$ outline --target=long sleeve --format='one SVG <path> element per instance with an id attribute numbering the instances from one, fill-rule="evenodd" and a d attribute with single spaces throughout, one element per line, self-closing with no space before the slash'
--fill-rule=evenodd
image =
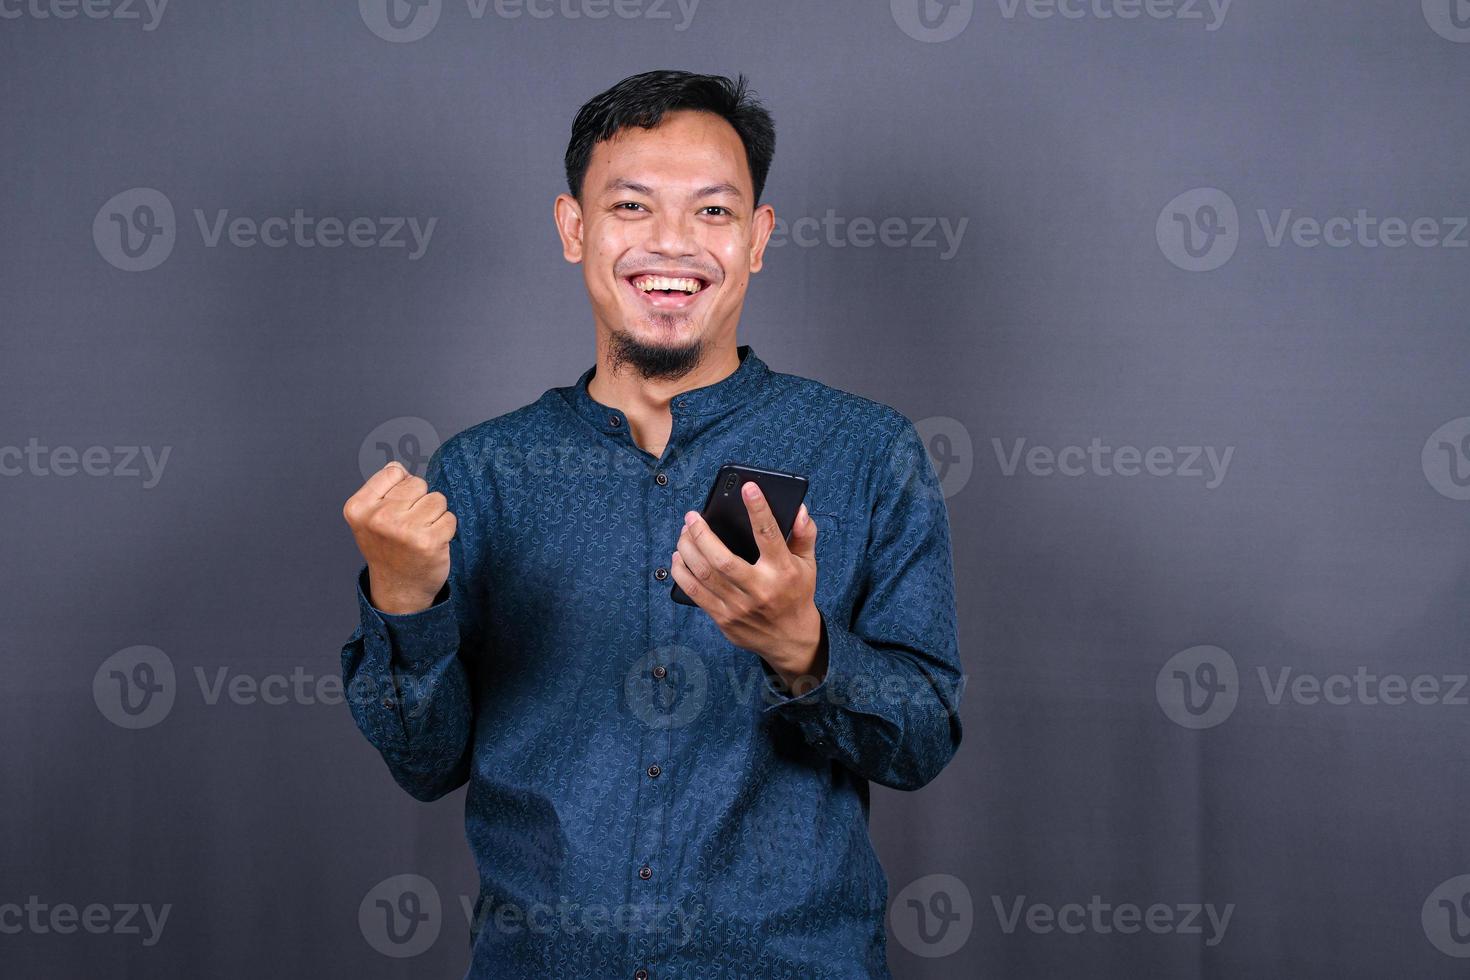
<path id="1" fill-rule="evenodd" d="M 464 522 L 451 543 L 451 577 L 428 609 L 400 616 L 379 611 L 370 603 L 367 567 L 359 571 L 357 589 L 360 623 L 342 650 L 343 681 L 354 721 L 370 743 L 379 751 L 399 785 L 416 798 L 429 801 L 447 794 L 467 781 L 473 724 L 468 678 L 461 656 L 463 614 L 460 608 L 467 593 L 462 538 L 465 532 Z M 425 477 L 431 491 L 444 492 L 457 516 L 461 516 L 453 490 L 455 483 L 444 456 L 447 443 L 431 457 Z"/>
<path id="2" fill-rule="evenodd" d="M 931 781 L 953 756 L 963 736 L 958 711 L 964 679 L 959 659 L 951 548 L 945 499 L 917 432 L 906 418 L 874 473 L 877 486 L 866 555 L 864 588 L 850 622 L 838 622 L 821 605 L 828 665 L 821 683 L 793 698 L 770 670 L 765 677 L 774 702 L 766 708 L 795 722 L 811 746 L 869 780 L 897 789 L 914 790 Z"/>

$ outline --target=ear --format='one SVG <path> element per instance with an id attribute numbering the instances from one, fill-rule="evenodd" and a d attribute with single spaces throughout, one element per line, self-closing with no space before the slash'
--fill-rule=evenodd
<path id="1" fill-rule="evenodd" d="M 758 207 L 753 215 L 752 228 L 752 238 L 750 256 L 750 272 L 754 273 L 761 270 L 763 263 L 763 255 L 774 228 L 775 214 L 772 206 L 766 204 Z"/>
<path id="2" fill-rule="evenodd" d="M 575 198 L 565 192 L 554 198 L 554 219 L 563 248 L 564 258 L 570 263 L 581 263 L 584 254 L 583 235 L 583 224 L 580 204 Z"/>

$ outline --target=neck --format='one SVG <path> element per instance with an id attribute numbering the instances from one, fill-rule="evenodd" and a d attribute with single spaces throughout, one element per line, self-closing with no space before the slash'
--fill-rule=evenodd
<path id="1" fill-rule="evenodd" d="M 661 456 L 672 428 L 671 399 L 680 393 L 713 384 L 733 374 L 741 362 L 733 336 L 727 342 L 707 344 L 699 363 L 685 375 L 675 379 L 645 378 L 626 363 L 614 374 L 610 346 L 604 337 L 598 336 L 596 369 L 588 384 L 588 393 L 596 401 L 619 410 L 627 417 L 632 437 L 637 445 L 654 456 Z"/>

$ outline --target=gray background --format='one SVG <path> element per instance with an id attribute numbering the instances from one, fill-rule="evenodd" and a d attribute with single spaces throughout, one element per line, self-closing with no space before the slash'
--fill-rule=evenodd
<path id="1" fill-rule="evenodd" d="M 343 706 L 293 694 L 281 705 L 208 694 L 219 676 L 332 678 L 353 620 L 357 555 L 339 512 L 383 426 L 392 445 L 423 418 L 442 438 L 571 381 L 592 362 L 592 325 L 578 269 L 562 262 L 550 218 L 571 118 L 581 102 L 625 75 L 659 66 L 748 75 L 777 118 L 778 148 L 766 196 L 783 218 L 904 219 L 884 244 L 854 228 L 774 246 L 753 285 L 740 334 L 769 363 L 893 405 L 924 427 L 948 485 L 966 672 L 964 747 L 937 781 L 913 795 L 875 789 L 871 827 L 895 897 L 914 881 L 920 908 L 973 910 L 926 945 L 907 900 L 893 902 L 890 961 L 899 977 L 1463 976 L 1466 875 L 1465 705 L 1443 703 L 1470 658 L 1467 354 L 1467 248 L 1272 244 L 1259 216 L 1450 218 L 1470 213 L 1469 47 L 1443 1 L 1336 4 L 1236 2 L 1219 25 L 1182 16 L 1071 17 L 985 0 L 955 36 L 930 41 L 903 0 L 820 5 L 702 0 L 689 23 L 672 3 L 623 6 L 638 17 L 503 16 L 446 0 L 434 30 L 411 43 L 380 39 L 356 3 L 170 2 L 160 21 L 42 17 L 7 0 L 0 23 L 0 447 L 47 446 L 38 466 L 0 454 L 4 679 L 0 687 L 0 903 L 170 905 L 163 933 L 0 931 L 0 974 L 31 977 L 459 976 L 469 953 L 459 897 L 475 890 L 459 794 L 428 807 L 399 792 Z M 207 246 L 193 213 L 288 217 L 298 207 L 311 216 L 438 218 L 428 249 Z M 1004 467 L 1013 446 L 1086 446 L 1095 436 L 1110 447 L 1234 447 L 1225 479 Z M 1028 904 L 1234 905 L 1225 935 L 1004 927 L 1018 898 Z M 416 958 L 379 953 L 357 913 L 372 888 L 398 874 L 424 875 L 443 899 L 442 934 Z M 172 710 L 136 731 L 109 720 L 107 658 L 141 644 L 162 651 L 175 673 Z M 1357 671 L 1441 678 L 1433 703 L 1311 703 L 1271 694 L 1283 669 L 1321 679 Z M 178 215 L 172 253 L 148 272 L 118 269 L 108 214 L 132 214 L 135 187 L 164 194 Z M 1171 656 L 1206 644 L 1238 671 L 1194 729 L 1181 725 Z M 1180 268 L 1182 224 L 1215 225 L 1184 193 L 1217 187 L 1239 208 L 1208 272 Z M 91 446 L 170 449 L 161 478 L 55 473 Z M 957 251 L 903 244 L 919 218 L 967 222 Z M 931 12 L 951 34 L 969 8 L 933 4 Z"/>

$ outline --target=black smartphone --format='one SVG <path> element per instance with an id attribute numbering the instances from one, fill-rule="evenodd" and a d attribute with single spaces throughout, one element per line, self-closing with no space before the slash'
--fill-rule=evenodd
<path id="1" fill-rule="evenodd" d="M 759 559 L 759 552 L 742 494 L 742 487 L 747 482 L 754 482 L 759 486 L 776 519 L 783 538 L 789 538 L 798 512 L 808 488 L 808 478 L 799 475 L 734 464 L 724 464 L 717 473 L 701 513 L 705 521 L 731 552 L 752 565 Z M 671 598 L 676 602 L 691 606 L 696 605 L 676 582 L 671 591 Z"/>

